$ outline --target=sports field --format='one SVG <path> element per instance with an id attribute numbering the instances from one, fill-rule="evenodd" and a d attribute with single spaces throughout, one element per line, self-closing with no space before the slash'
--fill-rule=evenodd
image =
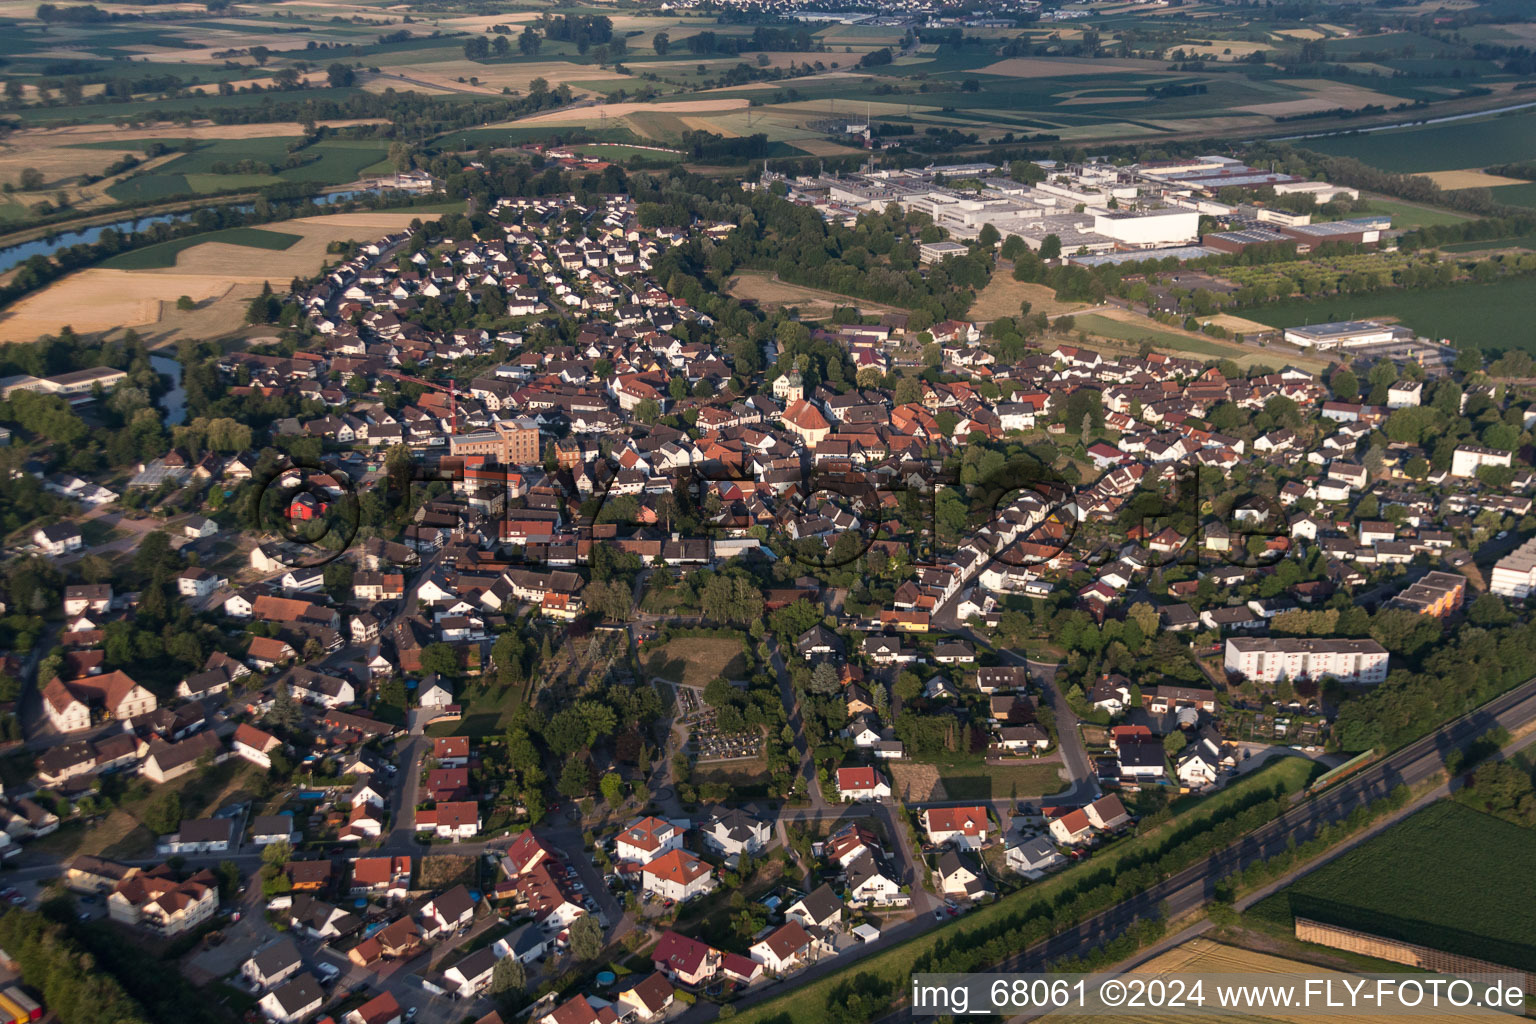
<path id="1" fill-rule="evenodd" d="M 1439 801 L 1307 876 L 1251 910 L 1262 918 L 1283 922 L 1301 916 L 1526 970 L 1536 970 L 1536 887 L 1524 882 L 1536 875 L 1536 831 L 1510 824 L 1450 801 Z"/>

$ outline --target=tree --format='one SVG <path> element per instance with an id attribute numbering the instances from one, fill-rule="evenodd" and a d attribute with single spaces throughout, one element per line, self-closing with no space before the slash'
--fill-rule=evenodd
<path id="1" fill-rule="evenodd" d="M 591 771 L 586 761 L 580 758 L 573 758 L 564 766 L 556 789 L 564 796 L 575 799 L 586 795 L 591 785 Z"/>
<path id="2" fill-rule="evenodd" d="M 1336 398 L 1341 401 L 1353 401 L 1359 397 L 1360 389 L 1358 378 L 1353 372 L 1346 367 L 1340 367 L 1333 375 L 1330 380 L 1330 385 Z"/>
<path id="3" fill-rule="evenodd" d="M 526 988 L 527 979 L 525 967 L 516 956 L 505 956 L 498 960 L 493 969 L 490 985 L 490 990 L 493 995 L 504 996 L 522 992 Z"/>
<path id="4" fill-rule="evenodd" d="M 593 961 L 601 956 L 603 947 L 603 935 L 602 928 L 595 917 L 589 914 L 585 914 L 573 921 L 569 928 L 569 945 L 572 954 L 582 961 Z"/>
<path id="5" fill-rule="evenodd" d="M 655 53 L 659 56 L 665 56 L 669 50 L 670 44 L 670 40 L 669 35 L 665 32 L 659 32 L 653 38 L 652 43 Z"/>
<path id="6" fill-rule="evenodd" d="M 1000 240 L 1001 236 L 998 230 L 992 223 L 988 222 L 981 229 L 978 235 L 978 243 L 982 246 L 988 249 L 994 248 Z"/>
<path id="7" fill-rule="evenodd" d="M 142 822 L 157 835 L 168 835 L 177 832 L 182 819 L 182 807 L 179 793 L 173 790 L 168 790 L 156 794 L 144 809 Z"/>
<path id="8" fill-rule="evenodd" d="M 634 410 L 635 419 L 644 424 L 653 424 L 659 418 L 661 411 L 660 405 L 655 399 L 645 398 L 638 402 Z"/>
<path id="9" fill-rule="evenodd" d="M 1164 736 L 1163 741 L 1165 752 L 1170 756 L 1175 756 L 1184 749 L 1188 740 L 1182 731 L 1176 729 Z"/>
<path id="10" fill-rule="evenodd" d="M 617 773 L 609 772 L 602 776 L 599 783 L 599 789 L 603 797 L 610 807 L 617 808 L 623 803 L 623 780 Z"/>
<path id="11" fill-rule="evenodd" d="M 355 73 L 352 68 L 340 62 L 331 63 L 327 71 L 327 76 L 330 86 L 334 88 L 344 88 L 352 86 L 355 80 Z"/>
<path id="12" fill-rule="evenodd" d="M 821 695 L 830 695 L 836 693 L 840 690 L 840 682 L 838 670 L 829 662 L 824 661 L 817 664 L 812 672 L 810 687 L 812 692 Z"/>
<path id="13" fill-rule="evenodd" d="M 43 188 L 45 184 L 45 179 L 41 171 L 33 167 L 27 167 L 20 172 L 19 186 L 22 191 L 33 191 Z"/>
<path id="14" fill-rule="evenodd" d="M 250 47 L 249 53 L 259 66 L 265 66 L 271 55 L 271 51 L 266 47 L 261 45 Z"/>
<path id="15" fill-rule="evenodd" d="M 189 295 L 180 295 L 176 302 L 176 308 L 180 311 L 189 311 L 195 309 L 195 302 Z"/>
<path id="16" fill-rule="evenodd" d="M 538 32 L 531 25 L 525 27 L 518 39 L 518 46 L 521 53 L 527 56 L 531 56 L 537 53 L 541 44 L 541 38 Z"/>
<path id="17" fill-rule="evenodd" d="M 1058 235 L 1052 233 L 1045 236 L 1041 243 L 1038 255 L 1042 259 L 1053 259 L 1061 257 L 1062 244 Z"/>
<path id="18" fill-rule="evenodd" d="M 459 670 L 459 660 L 456 650 L 452 645 L 442 642 L 425 645 L 420 654 L 422 672 L 427 673 L 434 673 L 445 676 L 456 676 Z"/>

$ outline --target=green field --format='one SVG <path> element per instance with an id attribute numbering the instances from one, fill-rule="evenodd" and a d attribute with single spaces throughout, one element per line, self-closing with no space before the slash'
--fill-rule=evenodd
<path id="1" fill-rule="evenodd" d="M 237 227 L 179 238 L 115 255 L 100 265 L 107 268 L 130 270 L 142 270 L 174 267 L 178 256 L 185 249 L 208 242 L 218 242 L 272 251 L 286 250 L 300 240 L 302 236 L 248 227 Z"/>
<path id="2" fill-rule="evenodd" d="M 1445 252 L 1464 253 L 1507 248 L 1520 248 L 1536 250 L 1536 233 L 1509 238 L 1457 243 L 1439 247 Z"/>
<path id="3" fill-rule="evenodd" d="M 1061 791 L 1063 784 L 1058 770 L 1059 764 L 1054 760 L 1047 763 L 1032 763 L 1027 761 L 1004 765 L 975 763 L 939 766 L 940 777 L 949 800 L 977 799 L 988 800 L 1053 794 Z"/>
<path id="4" fill-rule="evenodd" d="M 1460 223 L 1470 219 L 1467 215 L 1446 210 L 1372 196 L 1369 200 L 1369 213 L 1388 215 L 1392 218 L 1392 226 L 1401 230 L 1428 226 L 1438 226 Z M 1349 216 L 1361 216 L 1357 212 Z"/>
<path id="5" fill-rule="evenodd" d="M 1481 120 L 1472 120 L 1386 131 L 1294 140 L 1295 147 L 1336 155 L 1351 156 L 1388 171 L 1410 173 L 1467 168 L 1536 158 L 1536 110 L 1526 110 Z"/>
<path id="6" fill-rule="evenodd" d="M 1496 202 L 1512 206 L 1529 207 L 1536 207 L 1536 182 L 1522 184 L 1497 186 L 1491 189 L 1492 196 Z"/>
<path id="7" fill-rule="evenodd" d="M 284 181 L 321 185 L 342 184 L 382 169 L 389 142 L 375 139 L 325 139 L 291 155 L 307 162 L 297 167 L 279 170 L 274 174 L 214 173 L 213 168 L 220 164 L 232 166 L 245 159 L 280 167 L 290 156 L 288 148 L 297 136 L 275 136 L 240 140 L 212 140 L 197 143 L 194 149 L 144 174 L 135 175 L 108 188 L 108 195 L 123 201 L 153 201 L 190 193 L 204 194 L 259 187 Z"/>
<path id="8" fill-rule="evenodd" d="M 1285 327 L 1377 316 L 1395 316 L 1427 337 L 1448 339 L 1457 345 L 1473 345 L 1489 351 L 1519 348 L 1536 353 L 1536 324 L 1530 313 L 1536 306 L 1536 278 L 1518 276 L 1483 285 L 1469 283 L 1429 289 L 1385 291 L 1361 295 L 1346 295 L 1278 303 L 1241 311 L 1243 317 L 1278 327 Z"/>
<path id="9" fill-rule="evenodd" d="M 1073 316 L 1074 330 L 1135 344 L 1144 341 L 1196 355 L 1217 358 L 1230 358 L 1240 354 L 1232 348 L 1213 341 L 1206 341 L 1159 327 L 1131 324 L 1092 313 Z"/>
<path id="10" fill-rule="evenodd" d="M 1286 923 L 1298 915 L 1529 971 L 1536 970 L 1536 887 L 1528 883 L 1536 869 L 1536 831 L 1510 824 L 1450 801 L 1440 801 L 1315 871 L 1253 908 L 1258 918 Z"/>
<path id="11" fill-rule="evenodd" d="M 1161 848 L 1171 835 L 1180 834 L 1205 819 L 1277 786 L 1289 793 L 1300 791 L 1312 777 L 1315 765 L 1303 758 L 1280 758 L 1210 796 L 1193 800 L 1178 810 L 1171 822 L 1138 836 L 1120 841 L 1086 861 L 974 911 L 952 927 L 935 929 L 860 960 L 855 964 L 741 1012 L 734 1019 L 742 1024 L 813 1021 L 825 1018 L 828 999 L 839 987 L 849 984 L 855 976 L 871 976 L 904 990 L 919 961 L 940 946 L 987 940 L 988 930 L 1026 912 L 1035 904 L 1067 898 L 1080 882 L 1114 869 L 1121 860 Z"/>

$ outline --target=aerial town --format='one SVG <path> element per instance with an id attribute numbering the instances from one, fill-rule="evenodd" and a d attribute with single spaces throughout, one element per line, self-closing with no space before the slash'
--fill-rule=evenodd
<path id="1" fill-rule="evenodd" d="M 607 137 L 626 94 L 579 132 L 558 119 L 593 102 L 595 77 L 501 87 L 494 60 L 588 58 L 587 13 L 466 29 L 464 76 L 282 60 L 317 97 L 284 114 L 306 133 L 270 165 L 199 163 L 179 178 L 271 179 L 367 141 L 366 185 L 331 196 L 221 190 L 228 219 L 107 233 L 13 263 L 0 283 L 0 328 L 80 274 L 130 291 L 155 274 L 184 286 L 190 260 L 223 260 L 224 291 L 142 296 L 158 318 L 77 329 L 64 302 L 49 333 L 0 350 L 0 1023 L 555 1024 L 859 1023 L 913 1019 L 912 975 L 1218 970 L 1502 974 L 1536 997 L 1528 874 L 1536 858 L 1536 335 L 1504 297 L 1536 280 L 1536 217 L 1467 193 L 1519 187 L 1521 165 L 1466 155 L 1504 185 L 1441 187 L 1330 153 L 1327 139 L 1111 139 L 1003 134 L 907 146 L 902 100 L 815 110 L 815 144 L 789 155 L 777 136 Z M 660 6 L 669 25 L 813 26 L 825 42 L 895 31 L 891 47 L 844 57 L 862 75 L 977 49 L 974 35 L 1027 24 L 1055 49 L 985 57 L 1153 64 L 1251 61 L 1246 50 L 1177 59 L 1097 54 L 1102 3 L 830 5 L 691 1 Z M 188 114 L 181 149 L 160 142 L 175 108 L 121 126 L 168 166 L 252 125 Z M 28 74 L 6 80 L 9 137 L 68 96 Z M 217 50 L 211 97 L 266 60 L 255 48 Z M 1493 341 L 1445 329 L 1444 311 L 1515 325 Z M 346 44 L 348 58 L 438 38 L 434 32 Z M 1193 102 L 1207 92 L 1178 78 L 1135 95 Z M 621 31 L 591 68 L 627 82 Z M 38 11 L 63 41 L 94 18 Z M 483 112 L 401 109 L 449 93 Z M 44 243 L 67 191 L 20 245 Z M 146 189 L 134 218 L 180 200 Z M 336 135 L 377 122 L 395 136 Z"/>

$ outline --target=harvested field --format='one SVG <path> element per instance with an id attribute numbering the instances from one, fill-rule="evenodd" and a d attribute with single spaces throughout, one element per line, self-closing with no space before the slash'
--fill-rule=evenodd
<path id="1" fill-rule="evenodd" d="M 901 762 L 889 764 L 894 794 L 904 802 L 943 801 L 951 798 L 941 778 L 939 768 L 931 764 Z"/>
<path id="2" fill-rule="evenodd" d="M 1453 190 L 1482 187 L 1493 187 L 1505 185 L 1523 185 L 1529 183 L 1522 179 L 1512 178 L 1491 174 L 1481 169 L 1472 168 L 1468 169 L 1438 171 L 1424 173 L 1420 176 L 1430 179 L 1435 185 L 1445 190 Z"/>
<path id="3" fill-rule="evenodd" d="M 1287 84 L 1311 94 L 1305 98 L 1248 105 L 1236 108 L 1268 116 L 1284 116 L 1343 108 L 1357 108 L 1372 104 L 1390 106 L 1400 101 L 1394 97 L 1358 86 L 1325 80 L 1298 79 Z"/>
<path id="4" fill-rule="evenodd" d="M 629 114 L 650 113 L 691 114 L 745 109 L 749 102 L 741 98 L 716 98 L 656 103 L 629 102 L 602 104 L 570 110 L 551 111 L 515 121 L 485 126 L 491 128 L 545 124 L 591 125 L 603 120 L 622 117 Z M 591 75 L 582 76 L 589 79 Z"/>
<path id="5" fill-rule="evenodd" d="M 813 156 L 825 157 L 830 156 L 840 156 L 863 152 L 860 149 L 831 142 L 825 139 L 806 139 L 793 142 L 794 146 Z"/>
<path id="6" fill-rule="evenodd" d="M 1216 39 L 1209 45 L 1184 43 L 1181 47 L 1171 47 L 1163 55 L 1164 60 L 1171 59 L 1168 55 L 1172 50 L 1181 48 L 1186 54 L 1196 54 L 1209 55 L 1219 60 L 1232 61 L 1258 51 L 1271 51 L 1274 47 L 1269 43 L 1224 39 Z"/>
<path id="7" fill-rule="evenodd" d="M 1315 40 L 1325 38 L 1325 34 L 1315 29 L 1278 29 L 1271 32 L 1272 35 L 1301 40 Z"/>
<path id="8" fill-rule="evenodd" d="M 326 246 L 334 240 L 371 239 L 406 226 L 418 213 L 361 212 L 285 221 L 273 226 L 274 231 L 302 236 L 285 250 L 274 251 L 220 242 L 207 242 L 187 247 L 177 254 L 175 266 L 152 270 L 92 268 L 67 276 L 0 313 L 0 341 L 32 341 L 67 324 L 83 334 L 159 323 L 167 314 L 163 307 L 185 294 L 205 308 L 181 315 L 204 329 L 217 328 L 226 311 L 229 315 L 218 334 L 240 326 L 240 300 L 253 294 L 267 280 L 280 287 L 293 277 L 314 274 L 327 259 Z"/>
<path id="9" fill-rule="evenodd" d="M 1269 332 L 1275 330 L 1270 326 L 1232 314 L 1221 314 L 1207 318 L 1204 322 L 1208 324 L 1214 324 L 1231 332 L 1247 334 L 1257 334 Z"/>
<path id="10" fill-rule="evenodd" d="M 157 139 L 244 139 L 305 134 L 303 126 L 293 122 L 238 124 L 218 124 L 199 120 L 188 125 L 167 121 L 153 122 L 127 127 L 105 124 L 87 124 L 63 126 L 56 128 L 28 128 L 11 133 L 6 139 L 8 145 L 25 147 L 33 139 L 39 145 L 59 145 L 82 146 L 97 143 L 121 144 L 122 149 L 138 148 L 134 143 Z M 351 126 L 387 123 L 384 119 L 344 119 L 316 122 L 329 127 L 342 128 Z"/>
<path id="11" fill-rule="evenodd" d="M 66 324 L 82 334 L 106 331 L 121 326 L 138 327 L 158 322 L 162 301 L 174 302 L 183 293 L 199 303 L 217 299 L 229 292 L 233 284 L 224 277 L 207 274 L 179 274 L 92 268 L 68 276 L 0 313 L 0 341 L 30 342 L 45 334 L 53 334 Z"/>
<path id="12" fill-rule="evenodd" d="M 1018 78 L 1039 78 L 1083 75 L 1088 76 L 1101 75 L 1118 71 L 1153 72 L 1164 70 L 1164 65 L 1156 61 L 1133 59 L 1108 58 L 1100 60 L 1064 58 L 1017 57 L 1006 59 L 975 69 L 975 73 Z"/>
<path id="13" fill-rule="evenodd" d="M 692 130 L 712 132 L 727 138 L 739 137 L 739 133 L 721 125 L 716 121 L 707 117 L 691 116 L 683 116 L 679 119 L 683 125 Z"/>
<path id="14" fill-rule="evenodd" d="M 419 83 L 451 91 L 475 91 L 499 95 L 504 87 L 527 93 L 531 80 L 543 77 L 552 89 L 566 83 L 577 91 L 582 91 L 576 83 L 582 81 L 603 81 L 621 79 L 625 77 L 588 65 L 580 65 L 563 61 L 528 63 L 484 64 L 464 59 L 422 64 L 398 65 L 382 65 L 379 70 L 385 75 L 395 75 L 411 83 Z M 471 78 L 478 79 L 478 85 L 469 84 Z"/>
<path id="15" fill-rule="evenodd" d="M 765 306 L 796 306 L 806 315 L 815 316 L 830 313 L 832 307 L 853 305 L 865 312 L 891 312 L 902 311 L 895 307 L 784 282 L 772 274 L 749 272 L 736 275 L 727 283 L 726 292 L 739 299 L 752 299 Z"/>
<path id="16" fill-rule="evenodd" d="M 1054 290 L 1043 284 L 1015 281 L 1010 273 L 1000 271 L 993 274 L 990 282 L 977 296 L 968 314 L 971 319 L 988 322 L 1003 317 L 1020 315 L 1023 301 L 1031 302 L 1031 313 L 1042 312 L 1049 316 L 1070 312 L 1084 307 L 1085 303 L 1057 301 Z"/>
<path id="17" fill-rule="evenodd" d="M 1201 938 L 1180 945 L 1133 969 L 1132 975 L 1205 974 L 1283 974 L 1340 979 L 1354 976 L 1295 960 L 1225 945 Z M 1220 1016 L 1220 1020 L 1235 1022 L 1301 1022 L 1317 1019 L 1302 1012 L 1285 1013 L 1267 1009 L 1262 1016 L 1225 1011 Z M 1162 1024 L 1171 1019 L 1167 1011 L 1117 1012 L 1114 1019 L 1132 1024 Z M 1045 1015 L 1042 1019 L 1053 1024 L 1086 1024 L 1104 1021 L 1104 1017 L 1063 1010 Z M 1423 1018 L 1404 1013 L 1350 1016 L 1364 1024 L 1406 1024 Z M 1475 1014 L 1437 1013 L 1435 1019 L 1446 1024 L 1466 1024 L 1478 1018 Z"/>

